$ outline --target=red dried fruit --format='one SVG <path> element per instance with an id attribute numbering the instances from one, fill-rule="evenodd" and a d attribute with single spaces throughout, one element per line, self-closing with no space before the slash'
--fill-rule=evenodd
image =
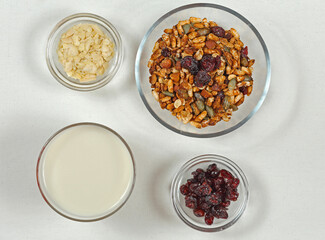
<path id="1" fill-rule="evenodd" d="M 243 93 L 243 95 L 247 95 L 248 91 L 247 87 L 243 86 L 244 87 L 240 87 L 239 90 L 239 91 Z"/>
<path id="2" fill-rule="evenodd" d="M 248 47 L 247 46 L 245 47 L 241 50 L 241 55 L 242 57 L 246 57 L 247 59 L 248 53 Z"/>
<path id="3" fill-rule="evenodd" d="M 223 169 L 221 170 L 220 171 L 220 176 L 224 178 L 229 180 L 233 179 L 233 177 L 231 173 L 224 169 Z"/>
<path id="4" fill-rule="evenodd" d="M 197 204 L 196 205 L 197 201 L 196 198 L 190 195 L 186 195 L 188 196 L 185 196 L 185 205 L 189 208 L 193 209 L 195 208 Z"/>
<path id="5" fill-rule="evenodd" d="M 202 217 L 206 214 L 205 213 L 202 209 L 197 209 L 193 210 L 194 215 L 198 217 Z"/>
<path id="6" fill-rule="evenodd" d="M 225 34 L 225 38 L 229 41 L 232 37 L 232 34 L 229 32 Z"/>
<path id="7" fill-rule="evenodd" d="M 215 35 L 219 37 L 225 37 L 225 31 L 222 27 L 218 26 L 213 26 L 215 27 L 211 27 L 211 32 Z"/>
<path id="8" fill-rule="evenodd" d="M 201 196 L 200 197 L 209 195 L 211 193 L 212 189 L 207 183 L 208 182 L 203 182 L 201 185 L 196 188 L 195 188 L 194 192 L 197 196 Z"/>
<path id="9" fill-rule="evenodd" d="M 207 202 L 211 204 L 212 205 L 217 205 L 221 203 L 221 199 L 219 195 L 220 194 L 214 193 L 206 197 Z"/>
<path id="10" fill-rule="evenodd" d="M 202 70 L 200 70 L 195 77 L 194 82 L 194 83 L 197 87 L 201 87 L 205 86 L 211 81 L 211 77 L 206 71 Z"/>
<path id="11" fill-rule="evenodd" d="M 205 223 L 208 225 L 212 225 L 213 223 L 214 218 L 212 214 L 211 213 L 207 213 L 205 216 Z"/>
<path id="12" fill-rule="evenodd" d="M 184 185 L 183 184 L 180 188 L 180 190 L 181 194 L 186 195 L 189 193 L 189 189 L 188 186 Z"/>
<path id="13" fill-rule="evenodd" d="M 225 201 L 220 204 L 220 205 L 224 207 L 228 207 L 230 205 L 230 201 L 228 200 Z"/>
<path id="14" fill-rule="evenodd" d="M 191 183 L 189 187 L 189 190 L 192 192 L 194 192 L 197 187 L 199 187 L 199 183 Z"/>
<path id="15" fill-rule="evenodd" d="M 192 75 L 196 75 L 198 72 L 199 71 L 198 62 L 196 59 L 191 56 L 187 56 L 181 59 L 181 67 L 186 69 L 189 70 Z"/>
<path id="16" fill-rule="evenodd" d="M 227 209 L 224 207 L 219 206 L 215 206 L 211 208 L 211 214 L 218 219 L 220 218 L 222 219 L 226 219 L 228 218 Z"/>
<path id="17" fill-rule="evenodd" d="M 233 181 L 231 185 L 232 188 L 235 189 L 237 188 L 240 182 L 241 181 L 237 178 L 233 179 Z"/>
<path id="18" fill-rule="evenodd" d="M 171 54 L 170 50 L 166 47 L 162 49 L 161 54 L 161 55 L 165 57 L 169 57 Z"/>
<path id="19" fill-rule="evenodd" d="M 200 68 L 208 72 L 210 72 L 214 70 L 215 68 L 215 63 L 216 65 L 215 59 L 211 56 L 213 55 L 204 55 L 200 61 L 199 64 L 200 62 Z"/>

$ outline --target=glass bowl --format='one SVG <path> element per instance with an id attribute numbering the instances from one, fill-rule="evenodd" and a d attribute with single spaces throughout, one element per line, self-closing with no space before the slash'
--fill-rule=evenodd
<path id="1" fill-rule="evenodd" d="M 120 209 L 126 202 L 129 198 L 133 190 L 135 182 L 136 175 L 134 158 L 130 148 L 123 138 L 119 134 L 113 130 L 103 125 L 95 123 L 89 122 L 82 122 L 67 126 L 61 129 L 51 136 L 44 145 L 39 155 L 36 168 L 36 174 L 37 184 L 41 194 L 46 203 L 56 212 L 61 215 L 69 219 L 76 221 L 85 222 L 89 222 L 101 220 L 110 216 Z M 55 152 L 57 160 L 61 155 L 57 148 L 58 146 L 62 146 L 62 144 L 66 144 L 69 138 L 69 135 L 65 135 L 63 141 L 55 145 L 51 150 L 51 144 L 58 136 L 64 132 L 71 130 L 76 127 L 80 127 L 81 126 L 92 126 L 102 128 L 107 131 L 113 134 L 116 138 L 112 141 L 117 142 L 121 141 L 122 145 L 121 146 L 125 145 L 126 152 L 122 154 L 127 154 L 132 161 L 131 165 L 130 165 L 132 169 L 130 173 L 131 178 L 124 191 L 117 202 L 108 209 L 98 214 L 92 215 L 81 215 L 71 211 L 63 207 L 59 204 L 55 195 L 48 190 L 48 185 L 46 179 L 46 160 L 45 160 L 49 151 Z M 52 169 L 58 169 L 58 164 L 51 164 Z M 90 171 L 84 176 L 90 176 L 92 167 L 89 166 Z M 90 148 L 89 152 L 93 154 L 92 152 L 97 150 Z M 86 201 L 89 200 L 88 195 L 85 195 Z M 76 136 L 80 136 L 80 132 L 75 135 Z M 57 180 L 50 180 L 53 182 L 57 182 Z M 92 141 L 91 136 L 88 141 Z M 62 197 L 59 197 L 60 201 L 62 201 Z M 91 190 L 87 191 L 88 193 L 93 191 Z M 78 154 L 74 154 L 74 156 L 78 156 Z M 84 169 L 80 170 L 84 172 Z M 84 188 L 83 191 L 86 189 L 88 188 Z M 53 172 L 50 173 L 53 175 Z M 99 177 L 99 175 L 95 177 Z"/>
<path id="2" fill-rule="evenodd" d="M 177 173 L 172 181 L 171 190 L 172 202 L 175 210 L 180 219 L 189 226 L 195 229 L 206 232 L 214 232 L 221 231 L 230 227 L 241 217 L 247 205 L 249 193 L 248 188 L 248 183 L 246 177 L 241 169 L 233 162 L 225 157 L 208 153 L 207 155 L 202 155 L 194 158 L 185 163 Z M 193 214 L 193 210 L 186 207 L 184 197 L 179 190 L 182 184 L 186 183 L 187 179 L 193 178 L 192 177 L 191 173 L 198 168 L 202 168 L 205 171 L 211 163 L 215 163 L 220 170 L 224 169 L 230 172 L 235 177 L 239 179 L 240 183 L 237 189 L 239 194 L 237 201 L 232 201 L 228 209 L 228 219 L 214 219 L 214 223 L 210 226 L 205 224 L 203 217 L 199 218 Z"/>
<path id="3" fill-rule="evenodd" d="M 93 14 L 87 13 L 79 13 L 67 17 L 60 21 L 54 28 L 50 34 L 48 39 L 46 53 L 46 58 L 48 67 L 51 73 L 56 80 L 65 86 L 69 88 L 74 90 L 85 91 L 89 91 L 97 89 L 105 85 L 112 80 L 112 79 L 117 72 L 122 62 L 123 55 L 123 51 L 121 38 L 117 30 L 110 22 L 103 18 L 99 16 Z M 64 33 L 73 26 L 81 23 L 87 23 L 94 24 L 98 25 L 101 29 L 113 42 L 115 46 L 114 49 L 114 57 L 110 60 L 108 68 L 102 76 L 98 76 L 96 80 L 87 82 L 80 82 L 79 80 L 69 77 L 64 70 L 62 64 L 59 62 L 58 57 L 57 50 L 61 36 Z"/>
<path id="4" fill-rule="evenodd" d="M 135 65 L 135 75 L 138 89 L 141 97 L 146 107 L 155 119 L 169 129 L 180 134 L 193 137 L 213 137 L 222 135 L 230 132 L 240 127 L 246 122 L 255 114 L 262 104 L 266 96 L 270 82 L 271 71 L 269 55 L 267 48 L 263 39 L 255 27 L 243 16 L 231 9 L 215 4 L 200 3 L 182 6 L 167 13 L 157 20 L 150 28 L 143 38 L 141 42 L 137 53 Z M 246 98 L 244 102 L 234 114 L 229 122 L 220 121 L 214 126 L 209 126 L 202 129 L 198 129 L 189 124 L 183 124 L 167 110 L 162 110 L 159 104 L 152 95 L 152 90 L 149 81 L 149 71 L 147 64 L 152 52 L 155 42 L 162 36 L 164 29 L 170 28 L 181 20 L 189 19 L 191 16 L 204 18 L 204 17 L 215 22 L 226 29 L 235 28 L 238 32 L 244 44 L 248 46 L 250 58 L 256 59 L 253 72 L 254 84 L 252 94 Z"/>

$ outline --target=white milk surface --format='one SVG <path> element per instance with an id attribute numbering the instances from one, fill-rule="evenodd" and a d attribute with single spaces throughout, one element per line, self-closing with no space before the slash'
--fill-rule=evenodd
<path id="1" fill-rule="evenodd" d="M 57 208 L 64 212 L 78 216 L 85 217 L 100 217 L 112 211 L 117 207 L 119 202 L 126 194 L 131 187 L 133 178 L 133 165 L 131 156 L 127 148 L 121 140 L 114 134 L 102 127 L 91 125 L 80 125 L 68 129 L 58 134 L 50 143 L 44 153 L 44 162 L 43 166 L 46 194 L 52 204 Z"/>

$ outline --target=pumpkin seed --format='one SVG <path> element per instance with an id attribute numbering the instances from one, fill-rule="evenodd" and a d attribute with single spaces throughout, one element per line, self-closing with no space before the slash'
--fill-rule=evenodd
<path id="1" fill-rule="evenodd" d="M 191 24 L 185 24 L 184 26 L 183 24 L 183 29 L 185 34 L 187 34 L 188 33 L 190 28 L 191 28 Z"/>
<path id="2" fill-rule="evenodd" d="M 235 78 L 234 78 L 230 80 L 228 84 L 228 88 L 230 91 L 235 89 L 236 87 L 236 83 L 237 83 Z"/>
<path id="3" fill-rule="evenodd" d="M 194 94 L 197 100 L 199 100 L 203 102 L 204 102 L 204 98 L 202 97 L 200 93 L 197 92 L 195 93 Z"/>
<path id="4" fill-rule="evenodd" d="M 210 29 L 206 28 L 202 28 L 198 30 L 197 31 L 200 36 L 204 36 L 210 33 Z"/>
<path id="5" fill-rule="evenodd" d="M 206 110 L 210 118 L 214 117 L 215 115 L 215 113 L 212 107 L 208 106 L 206 106 Z"/>
<path id="6" fill-rule="evenodd" d="M 174 97 L 174 93 L 172 93 L 168 91 L 162 91 L 163 94 L 167 96 Z"/>
<path id="7" fill-rule="evenodd" d="M 249 66 L 248 65 L 248 60 L 244 57 L 242 58 L 241 59 L 241 65 L 245 67 Z"/>
<path id="8" fill-rule="evenodd" d="M 195 102 L 197 106 L 201 113 L 205 108 L 205 105 L 203 101 L 198 100 Z"/>
<path id="9" fill-rule="evenodd" d="M 252 77 L 248 75 L 244 75 L 244 77 L 245 77 L 243 81 L 251 81 L 252 79 Z"/>
<path id="10" fill-rule="evenodd" d="M 223 106 L 224 110 L 225 110 L 229 109 L 230 105 L 229 100 L 229 96 L 226 96 L 223 101 Z"/>
<path id="11" fill-rule="evenodd" d="M 235 105 L 231 105 L 230 107 L 233 111 L 237 111 L 238 109 L 239 108 Z"/>

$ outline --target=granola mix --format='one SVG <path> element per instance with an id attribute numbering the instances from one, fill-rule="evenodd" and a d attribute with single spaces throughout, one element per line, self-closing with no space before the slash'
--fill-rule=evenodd
<path id="1" fill-rule="evenodd" d="M 149 81 L 151 85 L 153 97 L 159 102 L 162 109 L 167 109 L 181 121 L 185 124 L 189 123 L 197 128 L 201 128 L 214 125 L 221 120 L 228 122 L 232 116 L 232 112 L 237 110 L 239 105 L 243 103 L 246 95 L 251 95 L 253 84 L 252 73 L 255 60 L 248 57 L 248 49 L 240 39 L 238 32 L 233 27 L 229 30 L 225 30 L 214 22 L 199 18 L 191 17 L 190 19 L 178 22 L 178 24 L 169 29 L 165 29 L 163 35 L 155 44 L 148 64 L 150 75 Z"/>

